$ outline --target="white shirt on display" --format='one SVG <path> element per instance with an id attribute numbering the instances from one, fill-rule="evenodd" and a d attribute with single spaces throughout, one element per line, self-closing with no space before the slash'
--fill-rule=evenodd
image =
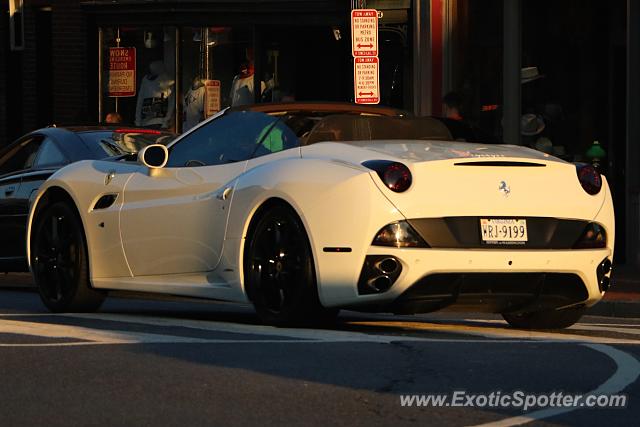
<path id="1" fill-rule="evenodd" d="M 191 87 L 184 96 L 183 101 L 184 120 L 183 123 L 183 132 L 192 128 L 204 119 L 204 113 L 206 89 L 204 85 L 200 85 L 195 87 Z"/>
<path id="2" fill-rule="evenodd" d="M 139 126 L 159 125 L 164 128 L 169 127 L 175 108 L 175 94 L 173 90 L 174 81 L 165 75 L 154 76 L 146 75 L 142 80 L 137 100 L 135 124 Z"/>
<path id="3" fill-rule="evenodd" d="M 255 103 L 254 96 L 254 76 L 250 75 L 246 77 L 241 77 L 240 75 L 236 75 L 233 80 L 230 93 L 231 103 L 232 106 L 251 104 Z M 261 93 L 265 90 L 266 86 L 264 81 L 261 81 Z"/>

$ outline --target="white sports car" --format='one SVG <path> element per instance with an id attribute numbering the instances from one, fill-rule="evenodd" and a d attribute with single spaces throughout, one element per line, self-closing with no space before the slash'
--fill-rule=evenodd
<path id="1" fill-rule="evenodd" d="M 43 301 L 52 311 L 85 311 L 98 309 L 108 290 L 139 291 L 252 303 L 264 323 L 289 324 L 335 317 L 339 309 L 401 313 L 422 313 L 449 307 L 502 314 L 511 325 L 523 328 L 553 328 L 570 326 L 608 290 L 614 243 L 614 213 L 607 181 L 592 166 L 572 164 L 526 147 L 452 141 L 446 126 L 436 119 L 403 117 L 397 110 L 341 104 L 311 104 L 293 103 L 224 110 L 166 146 L 152 144 L 141 151 L 136 159 L 87 160 L 64 167 L 45 182 L 32 205 L 29 217 L 28 244 L 29 262 Z"/>

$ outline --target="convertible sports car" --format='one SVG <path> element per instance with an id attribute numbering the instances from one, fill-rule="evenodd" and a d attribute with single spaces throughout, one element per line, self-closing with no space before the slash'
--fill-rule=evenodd
<path id="1" fill-rule="evenodd" d="M 511 325 L 523 328 L 569 327 L 608 290 L 614 243 L 614 215 L 607 181 L 592 166 L 572 164 L 525 147 L 455 142 L 445 125 L 436 119 L 407 117 L 394 110 L 344 104 L 311 104 L 293 103 L 226 109 L 167 145 L 149 145 L 135 159 L 81 161 L 56 172 L 41 188 L 30 210 L 28 244 L 30 265 L 44 303 L 52 311 L 85 311 L 98 309 L 108 290 L 141 291 L 252 303 L 263 322 L 278 325 L 332 319 L 340 308 L 397 313 L 422 313 L 447 307 L 501 313 Z"/>
<path id="2" fill-rule="evenodd" d="M 28 271 L 25 240 L 29 205 L 41 184 L 57 170 L 70 163 L 86 159 L 98 159 L 135 152 L 147 145 L 155 143 L 168 143 L 174 134 L 147 129 L 128 128 L 121 126 L 69 126 L 67 127 L 49 127 L 36 130 L 23 136 L 0 151 L 0 237 L 0 271 Z"/>

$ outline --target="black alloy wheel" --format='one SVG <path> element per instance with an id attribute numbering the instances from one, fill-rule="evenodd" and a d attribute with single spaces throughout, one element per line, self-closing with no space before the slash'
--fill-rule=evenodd
<path id="1" fill-rule="evenodd" d="M 46 208 L 36 217 L 33 229 L 31 252 L 32 269 L 42 302 L 53 312 L 85 312 L 97 310 L 105 299 L 107 293 L 90 288 L 87 249 L 82 224 L 76 212 L 66 202 L 57 202 Z"/>
<path id="2" fill-rule="evenodd" d="M 323 308 L 318 299 L 312 253 L 307 235 L 301 221 L 292 209 L 283 205 L 275 205 L 259 216 L 252 228 L 252 232 L 247 242 L 244 261 L 246 290 L 261 320 L 265 323 L 274 325 L 311 324 L 334 320 L 339 310 Z"/>
<path id="3" fill-rule="evenodd" d="M 561 329 L 566 328 L 578 322 L 586 310 L 583 308 L 570 308 L 562 310 L 549 310 L 527 313 L 503 313 L 502 316 L 512 327 L 520 329 Z"/>

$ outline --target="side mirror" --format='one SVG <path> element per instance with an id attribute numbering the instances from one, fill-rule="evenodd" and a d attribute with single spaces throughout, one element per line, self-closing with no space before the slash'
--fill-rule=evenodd
<path id="1" fill-rule="evenodd" d="M 163 168 L 167 163 L 169 154 L 166 146 L 159 144 L 153 144 L 145 147 L 139 152 L 138 157 L 138 161 L 142 164 L 149 168 L 150 170 Z"/>

